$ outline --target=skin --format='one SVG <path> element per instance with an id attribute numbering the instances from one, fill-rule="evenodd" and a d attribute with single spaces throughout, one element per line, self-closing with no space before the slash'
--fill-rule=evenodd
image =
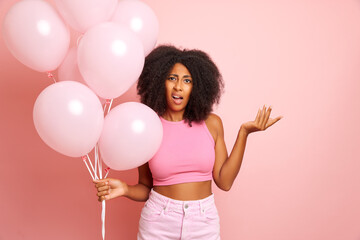
<path id="1" fill-rule="evenodd" d="M 236 141 L 230 155 L 228 155 L 224 139 L 224 134 L 223 125 L 220 117 L 214 114 L 209 115 L 205 122 L 215 142 L 215 162 L 213 170 L 213 180 L 219 188 L 225 191 L 229 191 L 240 169 L 244 154 L 247 138 L 252 133 L 265 130 L 280 120 L 282 116 L 275 118 L 270 118 L 271 111 L 271 107 L 267 108 L 264 104 L 263 109 L 259 109 L 255 120 L 243 123 L 239 129 Z M 110 178 L 99 180 L 93 180 L 98 191 L 97 195 L 99 201 L 112 199 L 120 196 L 124 196 L 136 201 L 147 201 L 151 188 L 163 195 L 178 200 L 196 200 L 204 198 L 212 194 L 211 181 L 195 182 L 177 184 L 165 186 L 153 186 L 151 173 L 147 162 L 138 168 L 139 176 L 138 184 L 130 186 L 121 180 Z M 191 75 L 186 67 L 180 63 L 176 63 L 171 70 L 168 77 L 165 81 L 167 109 L 162 117 L 169 121 L 182 121 L 186 105 L 188 103 L 193 86 L 193 82 Z M 175 100 L 173 96 L 182 97 L 182 100 Z"/>

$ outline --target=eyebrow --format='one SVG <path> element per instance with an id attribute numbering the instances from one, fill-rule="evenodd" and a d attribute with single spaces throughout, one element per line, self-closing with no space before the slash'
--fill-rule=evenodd
<path id="1" fill-rule="evenodd" d="M 176 77 L 180 77 L 176 74 L 171 74 L 173 73 L 169 74 L 169 77 L 171 75 Z M 183 77 L 189 78 L 190 77 L 191 79 L 191 76 L 189 75 L 184 75 Z"/>

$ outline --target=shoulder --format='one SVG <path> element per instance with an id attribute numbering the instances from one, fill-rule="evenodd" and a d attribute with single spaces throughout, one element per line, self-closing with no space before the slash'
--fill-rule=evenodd
<path id="1" fill-rule="evenodd" d="M 208 124 L 210 125 L 214 125 L 212 126 L 217 127 L 222 126 L 222 122 L 221 118 L 217 115 L 213 113 L 210 113 L 206 120 L 205 121 L 208 126 Z"/>
<path id="2" fill-rule="evenodd" d="M 206 125 L 208 128 L 210 132 L 213 136 L 216 141 L 217 136 L 222 135 L 223 135 L 223 126 L 221 118 L 217 115 L 211 112 L 205 121 Z"/>

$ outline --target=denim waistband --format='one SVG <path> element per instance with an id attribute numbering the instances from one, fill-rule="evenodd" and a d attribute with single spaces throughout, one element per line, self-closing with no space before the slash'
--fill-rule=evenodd
<path id="1" fill-rule="evenodd" d="M 212 194 L 204 199 L 187 201 L 177 200 L 167 197 L 151 189 L 151 191 L 149 194 L 149 201 L 153 203 L 154 203 L 162 208 L 166 211 L 187 212 L 204 212 L 215 204 L 214 198 L 214 194 Z"/>

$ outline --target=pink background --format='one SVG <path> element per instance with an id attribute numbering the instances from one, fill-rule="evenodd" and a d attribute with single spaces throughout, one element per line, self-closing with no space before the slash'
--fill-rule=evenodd
<path id="1" fill-rule="evenodd" d="M 265 104 L 273 107 L 272 116 L 285 116 L 277 124 L 264 132 L 255 133 L 249 136 L 241 170 L 230 192 L 223 192 L 213 185 L 221 220 L 222 239 L 271 240 L 360 240 L 360 124 L 360 2 L 353 0 L 292 0 L 221 1 L 190 0 L 174 1 L 148 0 L 148 4 L 153 8 L 160 21 L 160 34 L 158 43 L 169 43 L 188 48 L 199 48 L 209 53 L 220 68 L 226 83 L 225 93 L 216 111 L 223 119 L 228 150 L 231 150 L 241 123 L 254 119 L 258 109 Z M 45 74 L 36 72 L 22 65 L 9 53 L 1 36 L 0 45 L 0 180 L 0 239 L 101 239 L 100 205 L 97 201 L 96 192 L 85 166 L 80 159 L 65 157 L 47 147 L 36 133 L 32 118 L 33 105 L 39 93 L 52 82 Z M 120 198 L 107 203 L 106 239 L 135 239 L 140 211 L 143 204 Z M 122 179 L 133 185 L 137 180 L 137 170 L 122 172 L 111 171 L 110 176 Z M 15 0 L 0 0 L 0 21 L 2 24 L 4 15 Z M 137 100 L 133 86 L 116 104 L 124 101 Z"/>

